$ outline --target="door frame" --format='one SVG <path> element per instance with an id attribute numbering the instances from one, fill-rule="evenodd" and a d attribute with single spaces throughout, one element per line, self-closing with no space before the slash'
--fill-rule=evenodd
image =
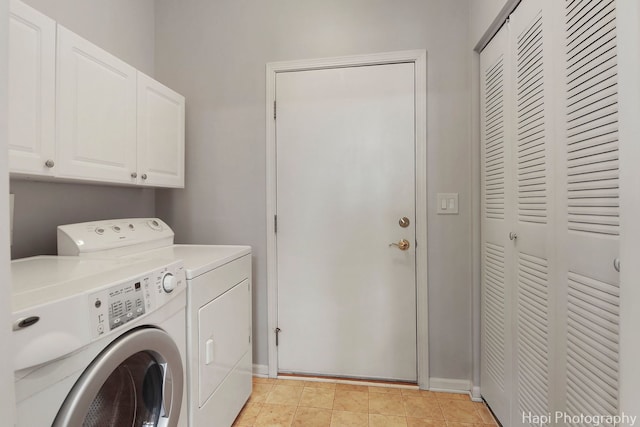
<path id="1" fill-rule="evenodd" d="M 427 253 L 427 54 L 425 49 L 316 59 L 266 63 L 266 229 L 267 251 L 267 271 L 268 373 L 271 378 L 277 377 L 277 349 L 275 341 L 278 314 L 277 303 L 278 282 L 277 273 L 277 252 L 275 226 L 276 202 L 276 130 L 274 117 L 277 73 L 310 70 L 404 63 L 413 63 L 415 67 L 415 122 L 416 254 L 416 328 L 417 370 L 418 384 L 421 389 L 429 389 L 428 312 Z"/>

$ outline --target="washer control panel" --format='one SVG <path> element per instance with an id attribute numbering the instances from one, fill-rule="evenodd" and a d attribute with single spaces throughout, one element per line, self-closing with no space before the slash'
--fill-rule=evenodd
<path id="1" fill-rule="evenodd" d="M 121 325 L 127 322 L 145 314 L 145 299 L 143 289 L 149 290 L 149 282 L 148 278 L 143 278 L 144 286 L 140 281 L 120 287 L 112 288 L 109 293 L 108 302 L 108 315 L 109 329 L 112 330 Z M 100 304 L 100 299 L 95 302 Z"/>
<path id="2" fill-rule="evenodd" d="M 155 310 L 165 304 L 177 294 L 177 290 L 184 289 L 186 285 L 185 273 L 182 261 L 177 261 L 167 266 L 147 273 L 90 294 L 89 299 L 93 339 L 106 334 Z M 166 284 L 169 277 L 174 287 L 167 291 Z"/>

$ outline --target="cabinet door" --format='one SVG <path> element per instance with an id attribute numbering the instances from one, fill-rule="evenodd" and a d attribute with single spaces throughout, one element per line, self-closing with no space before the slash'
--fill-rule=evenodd
<path id="1" fill-rule="evenodd" d="M 54 21 L 19 1 L 13 0 L 10 7 L 9 34 L 9 83 L 8 94 L 9 116 L 8 122 L 9 144 L 9 167 L 11 173 L 46 175 L 52 175 L 55 150 L 55 45 L 56 25 Z"/>
<path id="2" fill-rule="evenodd" d="M 185 101 L 184 97 L 138 71 L 138 173 L 139 183 L 150 186 L 167 187 L 184 187 L 184 133 Z"/>
<path id="3" fill-rule="evenodd" d="M 57 103 L 57 148 L 59 168 L 57 175 L 61 177 L 119 183 L 136 183 L 132 175 L 136 170 L 136 69 L 59 25 L 58 24 Z"/>

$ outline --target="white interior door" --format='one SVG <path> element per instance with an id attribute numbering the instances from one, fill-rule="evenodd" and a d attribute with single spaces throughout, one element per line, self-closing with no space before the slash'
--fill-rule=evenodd
<path id="1" fill-rule="evenodd" d="M 512 91 L 514 136 L 513 163 L 515 200 L 514 215 L 516 238 L 514 242 L 515 291 L 513 329 L 515 338 L 514 347 L 514 386 L 511 423 L 504 423 L 514 426 L 532 425 L 522 418 L 522 413 L 545 414 L 553 411 L 552 385 L 554 353 L 553 342 L 555 317 L 555 292 L 551 278 L 556 269 L 553 155 L 554 129 L 552 77 L 552 22 L 550 18 L 549 1 L 523 0 L 510 18 Z"/>
<path id="2" fill-rule="evenodd" d="M 560 278 L 565 303 L 562 314 L 565 328 L 558 341 L 564 356 L 558 358 L 562 363 L 565 400 L 562 404 L 569 414 L 618 414 L 620 409 L 618 403 L 619 349 L 619 279 L 618 266 L 620 225 L 618 126 L 618 73 L 616 11 L 616 1 L 589 2 L 589 8 L 565 1 L 564 20 L 564 59 L 562 72 L 564 93 L 563 137 L 558 164 L 558 175 L 563 177 L 559 200 L 563 203 L 562 220 L 558 224 L 559 247 L 566 253 Z"/>
<path id="3" fill-rule="evenodd" d="M 278 347 L 278 371 L 285 372 L 416 381 L 415 168 L 415 74 L 413 62 L 278 73 L 276 79 L 277 223 L 278 325 L 280 329 Z M 410 244 L 406 250 L 390 245 L 402 239 Z M 405 228 L 399 222 L 404 216 L 410 222 Z"/>
<path id="4" fill-rule="evenodd" d="M 514 203 L 512 171 L 510 167 L 513 147 L 512 137 L 511 60 L 509 53 L 509 34 L 507 26 L 503 27 L 480 54 L 481 78 L 481 103 L 482 211 L 482 257 L 481 372 L 482 395 L 499 419 L 504 421 L 509 419 L 513 375 L 511 363 L 513 352 L 511 342 L 513 338 L 512 318 L 513 306 L 513 241 L 508 240 L 514 231 L 512 207 Z"/>

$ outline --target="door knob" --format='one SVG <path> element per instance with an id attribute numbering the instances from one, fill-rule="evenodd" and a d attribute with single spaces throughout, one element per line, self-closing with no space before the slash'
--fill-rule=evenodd
<path id="1" fill-rule="evenodd" d="M 513 232 L 510 232 L 509 235 L 509 239 L 513 241 L 514 240 L 516 240 L 518 236 L 517 237 L 517 233 Z"/>
<path id="2" fill-rule="evenodd" d="M 408 250 L 410 246 L 410 242 L 409 241 L 405 239 L 402 239 L 398 242 L 389 244 L 390 248 L 392 246 L 394 246 L 404 251 Z"/>
<path id="3" fill-rule="evenodd" d="M 409 226 L 410 224 L 410 220 L 406 217 L 402 217 L 401 219 L 400 217 L 399 223 L 400 227 L 405 228 Z"/>
<path id="4" fill-rule="evenodd" d="M 620 272 L 620 260 L 619 258 L 615 258 L 613 262 L 614 270 L 615 268 L 616 272 Z"/>

